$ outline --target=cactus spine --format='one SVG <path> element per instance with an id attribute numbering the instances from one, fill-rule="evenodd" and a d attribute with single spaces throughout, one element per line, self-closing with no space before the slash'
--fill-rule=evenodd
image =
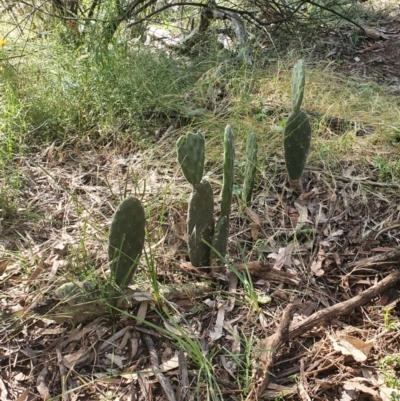
<path id="1" fill-rule="evenodd" d="M 287 169 L 290 185 L 296 193 L 302 193 L 301 177 L 306 164 L 311 142 L 311 127 L 309 119 L 306 113 L 300 109 L 303 97 L 305 84 L 305 68 L 303 60 L 299 60 L 293 68 L 292 85 L 292 105 L 293 109 L 287 121 L 284 134 L 284 145 L 286 169 Z"/>
<path id="2" fill-rule="evenodd" d="M 220 261 L 220 255 L 223 259 L 226 254 L 227 244 L 229 232 L 229 218 L 231 210 L 234 176 L 234 162 L 235 158 L 234 143 L 234 136 L 231 127 L 228 125 L 225 130 L 224 139 L 224 155 L 223 178 L 223 183 L 221 201 L 221 214 L 217 222 L 215 232 L 212 243 L 213 251 L 211 258 L 212 260 L 212 264 L 218 264 Z"/>
<path id="3" fill-rule="evenodd" d="M 203 136 L 200 132 L 196 134 L 190 133 L 185 136 L 180 137 L 177 142 L 177 148 L 178 160 L 186 179 L 194 186 L 200 183 L 203 175 L 205 156 L 205 141 Z"/>
<path id="4" fill-rule="evenodd" d="M 108 254 L 113 282 L 121 291 L 129 285 L 137 267 L 143 249 L 145 237 L 145 214 L 144 209 L 140 201 L 137 198 L 129 197 L 120 203 L 114 215 L 111 225 L 109 237 Z"/>
<path id="5" fill-rule="evenodd" d="M 247 136 L 246 153 L 246 162 L 244 178 L 243 196 L 243 200 L 247 206 L 250 202 L 252 197 L 253 189 L 255 184 L 256 172 L 257 161 L 258 147 L 256 133 L 252 132 Z"/>
<path id="6" fill-rule="evenodd" d="M 193 192 L 189 201 L 188 222 L 187 221 L 189 254 L 192 265 L 197 267 L 204 266 L 209 266 L 210 256 L 210 244 L 211 244 L 214 232 L 214 222 L 213 213 L 214 207 L 213 192 L 211 186 L 206 180 L 202 180 L 199 184 L 195 185 Z"/>

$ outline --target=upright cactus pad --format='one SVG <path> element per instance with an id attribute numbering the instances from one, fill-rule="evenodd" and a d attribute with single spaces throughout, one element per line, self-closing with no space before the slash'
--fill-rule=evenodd
<path id="1" fill-rule="evenodd" d="M 298 113 L 300 110 L 303 98 L 305 83 L 305 66 L 304 62 L 301 58 L 295 65 L 293 69 L 292 82 L 292 107 L 294 113 Z"/>
<path id="2" fill-rule="evenodd" d="M 311 137 L 311 127 L 309 119 L 307 115 L 303 110 L 297 113 L 292 113 L 288 118 L 285 129 L 284 140 L 285 162 L 290 184 L 294 191 L 298 193 L 302 193 L 301 176 L 305 167 L 310 147 Z"/>
<path id="3" fill-rule="evenodd" d="M 199 184 L 194 186 L 194 191 L 189 201 L 188 222 L 187 220 L 189 254 L 192 265 L 197 267 L 210 265 L 210 245 L 212 242 L 214 231 L 214 223 L 213 212 L 214 208 L 213 193 L 211 186 L 206 180 L 202 180 Z"/>
<path id="4" fill-rule="evenodd" d="M 234 161 L 235 157 L 234 142 L 234 138 L 232 130 L 230 126 L 228 125 L 225 130 L 224 139 L 224 154 L 223 177 L 223 182 L 221 202 L 221 215 L 229 218 L 231 208 L 233 188 L 234 178 Z"/>
<path id="5" fill-rule="evenodd" d="M 180 137 L 177 142 L 177 148 L 178 160 L 181 166 L 183 172 L 187 180 L 194 186 L 200 184 L 203 174 L 205 158 L 205 141 L 203 136 L 200 132 L 196 134 L 190 133 L 185 136 Z"/>
<path id="6" fill-rule="evenodd" d="M 211 265 L 219 265 L 221 261 L 220 257 L 224 258 L 226 254 L 229 232 L 229 217 L 221 215 L 218 220 L 216 224 L 215 231 L 213 238 L 212 244 Z"/>
<path id="7" fill-rule="evenodd" d="M 213 249 L 211 256 L 211 265 L 219 265 L 221 261 L 220 256 L 225 257 L 228 239 L 229 231 L 230 214 L 231 208 L 233 190 L 234 176 L 234 161 L 235 157 L 234 144 L 234 136 L 231 127 L 228 125 L 225 130 L 224 139 L 224 154 L 223 177 L 223 183 L 221 201 L 221 214 L 217 222 L 212 244 Z"/>
<path id="8" fill-rule="evenodd" d="M 247 206 L 250 202 L 252 197 L 253 189 L 255 184 L 257 161 L 258 147 L 256 134 L 252 131 L 247 138 L 246 153 L 246 162 L 244 178 L 243 196 L 243 200 Z"/>
<path id="9" fill-rule="evenodd" d="M 109 238 L 108 254 L 113 282 L 122 290 L 129 285 L 136 269 L 143 249 L 145 237 L 145 214 L 144 209 L 141 203 L 137 198 L 129 197 L 124 200 L 118 207 L 113 218 L 110 231 Z"/>

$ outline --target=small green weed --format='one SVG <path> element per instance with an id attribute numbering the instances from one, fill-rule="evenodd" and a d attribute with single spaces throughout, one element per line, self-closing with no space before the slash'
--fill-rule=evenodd
<path id="1" fill-rule="evenodd" d="M 241 391 L 244 396 L 248 394 L 251 389 L 253 384 L 251 380 L 253 367 L 252 354 L 254 343 L 253 330 L 247 338 L 244 332 L 241 336 L 237 333 L 230 333 L 240 345 L 240 352 L 236 353 L 226 350 L 226 358 L 232 361 L 232 373 L 237 377 L 237 381 L 238 387 Z"/>
<path id="2" fill-rule="evenodd" d="M 385 383 L 389 388 L 398 389 L 400 390 L 400 378 L 399 374 L 400 370 L 400 355 L 392 355 L 384 358 L 380 363 L 380 368 L 382 373 L 384 377 Z M 396 397 L 399 397 L 397 394 Z M 395 398 L 393 399 L 399 399 Z"/>
<path id="3" fill-rule="evenodd" d="M 398 179 L 400 172 L 400 160 L 386 160 L 379 156 L 374 159 L 375 170 L 376 168 L 380 180 L 386 182 L 394 182 Z"/>

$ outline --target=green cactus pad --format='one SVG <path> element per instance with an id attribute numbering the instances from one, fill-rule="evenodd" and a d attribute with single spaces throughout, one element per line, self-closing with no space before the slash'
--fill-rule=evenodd
<path id="1" fill-rule="evenodd" d="M 305 66 L 304 62 L 301 58 L 295 65 L 293 69 L 292 82 L 292 104 L 293 112 L 296 113 L 300 111 L 301 106 L 303 98 L 305 83 Z"/>
<path id="2" fill-rule="evenodd" d="M 285 129 L 284 140 L 285 162 L 290 184 L 295 192 L 302 193 L 301 176 L 306 164 L 311 142 L 311 127 L 309 119 L 307 115 L 304 111 L 299 111 L 301 112 L 291 114 L 287 121 Z"/>
<path id="3" fill-rule="evenodd" d="M 189 254 L 192 265 L 197 267 L 210 265 L 210 248 L 209 244 L 211 244 L 214 232 L 214 222 L 213 213 L 214 209 L 213 192 L 211 186 L 206 180 L 202 180 L 199 184 L 194 186 L 194 191 L 189 201 L 188 222 L 187 221 Z"/>
<path id="4" fill-rule="evenodd" d="M 177 151 L 178 159 L 185 177 L 193 186 L 200 184 L 203 174 L 205 158 L 205 141 L 203 136 L 200 132 L 196 134 L 190 133 L 185 136 L 180 137 L 177 142 Z"/>
<path id="5" fill-rule="evenodd" d="M 226 254 L 228 240 L 229 230 L 229 217 L 221 215 L 218 220 L 216 224 L 215 231 L 212 243 L 212 248 L 213 248 L 211 256 L 212 265 L 220 265 L 222 261 L 220 257 L 224 258 Z"/>
<path id="6" fill-rule="evenodd" d="M 252 197 L 253 189 L 255 184 L 257 161 L 258 147 L 256 134 L 252 131 L 247 138 L 246 153 L 246 162 L 244 178 L 243 196 L 243 200 L 247 206 L 250 202 Z"/>
<path id="7" fill-rule="evenodd" d="M 111 225 L 109 239 L 108 253 L 113 283 L 118 286 L 121 290 L 125 288 L 129 285 L 136 269 L 143 249 L 145 237 L 145 214 L 144 209 L 141 203 L 137 198 L 129 197 L 124 200 L 118 207 L 113 218 Z"/>
<path id="8" fill-rule="evenodd" d="M 224 139 L 224 155 L 223 178 L 223 182 L 221 202 L 221 215 L 229 217 L 231 209 L 232 197 L 234 178 L 234 161 L 235 157 L 234 142 L 234 138 L 232 130 L 230 126 L 228 125 L 225 130 Z"/>

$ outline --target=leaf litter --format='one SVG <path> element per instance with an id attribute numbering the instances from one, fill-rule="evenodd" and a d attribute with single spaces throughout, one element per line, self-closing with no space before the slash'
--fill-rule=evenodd
<path id="1" fill-rule="evenodd" d="M 353 298 L 379 283 L 396 266 L 394 261 L 384 257 L 390 249 L 395 257 L 400 238 L 397 228 L 399 192 L 389 187 L 374 191 L 374 178 L 343 180 L 340 169 L 331 183 L 323 170 L 306 170 L 304 198 L 296 200 L 286 183 L 283 163 L 275 159 L 274 186 L 262 181 L 253 202 L 244 215 L 237 209 L 233 211 L 228 253 L 237 273 L 209 275 L 191 266 L 187 258 L 183 220 L 187 209 L 183 206 L 190 189 L 177 171 L 172 153 L 160 166 L 149 165 L 155 156 L 134 152 L 122 155 L 125 161 L 121 168 L 120 158 L 110 153 L 98 155 L 92 150 L 76 152 L 54 146 L 52 151 L 34 155 L 23 164 L 29 182 L 23 199 L 37 217 L 3 225 L 3 243 L 2 297 L 1 360 L 4 371 L 0 391 L 4 399 L 64 397 L 95 399 L 129 399 L 134 392 L 139 399 L 168 399 L 179 393 L 182 399 L 201 399 L 214 389 L 205 380 L 195 381 L 201 368 L 187 349 L 181 349 L 178 342 L 187 337 L 198 341 L 204 357 L 213 359 L 212 372 L 223 399 L 256 399 L 264 382 L 263 397 L 272 398 L 284 393 L 287 399 L 353 400 L 362 397 L 386 400 L 397 390 L 388 387 L 378 361 L 388 355 L 400 355 L 399 326 L 396 321 L 399 292 L 391 295 L 390 309 L 386 308 L 389 289 L 342 315 L 338 313 L 326 320 L 313 320 L 318 313 Z M 139 306 L 113 321 L 104 316 L 73 326 L 69 323 L 57 323 L 48 315 L 32 314 L 32 307 L 46 301 L 63 282 L 78 279 L 83 273 L 101 281 L 108 276 L 106 237 L 113 211 L 125 192 L 135 194 L 152 210 L 148 224 L 150 250 L 156 262 L 159 282 L 185 284 L 205 277 L 217 284 L 215 290 L 197 298 L 183 298 L 174 302 L 175 314 L 163 319 L 148 297 L 138 298 Z M 264 344 L 276 344 L 276 352 L 266 351 L 263 364 L 273 360 L 268 381 L 257 365 L 261 360 L 256 351 Z M 248 303 L 249 292 L 243 285 L 251 277 L 258 298 L 268 295 L 269 303 Z M 284 311 L 292 303 L 297 305 L 287 327 L 282 326 Z M 309 329 L 300 335 L 295 334 L 310 317 Z M 139 284 L 146 280 L 145 264 L 142 260 Z M 154 353 L 165 358 L 162 363 L 154 358 Z M 267 168 L 264 179 L 271 176 Z M 211 356 L 213 348 L 220 350 Z"/>
<path id="2" fill-rule="evenodd" d="M 76 146 L 51 144 L 48 148 L 18 160 L 24 180 L 20 213 L 11 221 L 2 221 L 0 243 L 1 310 L 0 349 L 2 372 L 0 380 L 0 398 L 6 400 L 47 399 L 51 397 L 66 399 L 177 399 L 182 400 L 205 399 L 248 400 L 278 398 L 308 400 L 392 400 L 400 397 L 388 375 L 388 367 L 398 374 L 400 367 L 399 285 L 396 270 L 400 256 L 399 214 L 400 186 L 394 182 L 380 182 L 373 170 L 361 173 L 355 161 L 341 161 L 332 172 L 309 165 L 304 177 L 305 193 L 296 199 L 286 182 L 283 160 L 276 158 L 268 159 L 252 204 L 243 210 L 233 204 L 228 254 L 231 272 L 210 274 L 191 266 L 187 257 L 185 219 L 190 188 L 175 164 L 174 139 L 172 135 L 163 140 L 161 147 L 145 152 L 127 147 L 120 151 L 109 146 L 102 152 L 83 141 Z M 170 303 L 168 316 L 152 301 L 144 259 L 135 280 L 142 291 L 136 294 L 136 305 L 113 320 L 105 314 L 73 323 L 58 323 L 50 312 L 59 308 L 60 300 L 54 299 L 54 290 L 64 283 L 89 278 L 104 282 L 109 274 L 106 254 L 107 234 L 113 212 L 126 193 L 141 198 L 149 211 L 147 252 L 154 258 L 160 283 L 180 285 L 205 280 L 214 284 L 199 296 L 185 296 Z M 353 54 L 340 53 L 345 70 L 378 69 L 372 48 L 365 47 L 354 63 Z M 395 48 L 399 36 L 375 35 L 371 41 L 371 31 L 362 42 L 374 43 L 385 49 Z M 201 374 L 205 369 L 187 343 L 196 340 L 204 359 L 210 363 L 213 380 L 206 380 Z M 217 196 L 222 178 L 216 165 L 213 186 Z M 391 77 L 398 78 L 398 69 L 393 62 L 387 64 Z M 392 61 L 398 50 L 379 55 Z M 393 360 L 382 365 L 389 355 Z M 329 128 L 328 135 L 338 135 Z M 329 56 L 338 59 L 335 52 Z"/>

